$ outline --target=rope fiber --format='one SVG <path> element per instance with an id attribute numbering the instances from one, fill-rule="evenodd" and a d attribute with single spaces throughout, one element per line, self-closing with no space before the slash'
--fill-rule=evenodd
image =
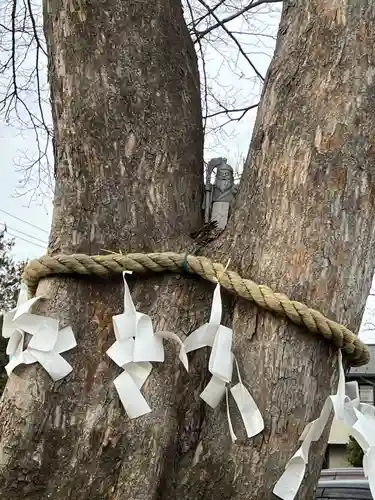
<path id="1" fill-rule="evenodd" d="M 295 324 L 305 328 L 310 332 L 321 336 L 332 343 L 338 348 L 342 349 L 349 363 L 353 366 L 360 366 L 368 363 L 370 356 L 368 347 L 358 339 L 354 333 L 344 326 L 327 318 L 319 311 L 309 308 L 304 304 L 290 299 L 284 294 L 276 293 L 268 287 L 243 278 L 235 272 L 226 270 L 220 263 L 215 263 L 204 257 L 200 256 L 164 252 L 145 254 L 140 253 L 126 254 L 115 254 L 92 256 L 82 254 L 46 256 L 30 261 L 25 268 L 22 278 L 28 287 L 30 296 L 34 296 L 39 282 L 42 278 L 59 275 L 91 275 L 105 278 L 117 273 L 127 270 L 144 274 L 150 272 L 162 273 L 168 271 L 182 274 L 188 272 L 196 274 L 213 283 L 217 283 L 218 278 L 222 287 L 254 303 L 261 308 L 287 318 Z"/>

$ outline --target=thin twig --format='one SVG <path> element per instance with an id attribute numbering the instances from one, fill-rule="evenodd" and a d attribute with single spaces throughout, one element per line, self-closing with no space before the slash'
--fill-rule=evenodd
<path id="1" fill-rule="evenodd" d="M 217 23 L 209 27 L 205 30 L 200 32 L 197 38 L 201 39 L 209 33 L 221 26 L 221 28 L 225 24 L 241 16 L 253 8 L 266 4 L 282 3 L 282 0 L 259 0 L 257 1 L 252 1 L 244 8 L 239 10 L 233 14 L 221 20 L 217 19 Z"/>
<path id="2" fill-rule="evenodd" d="M 246 107 L 234 109 L 226 109 L 222 104 L 221 107 L 225 108 L 220 111 L 218 111 L 209 115 L 207 115 L 207 118 L 211 118 L 215 117 L 219 115 L 226 114 L 233 121 L 239 121 L 244 117 L 247 112 L 259 106 L 259 103 L 257 103 Z M 231 118 L 230 115 L 232 113 L 242 113 L 240 117 L 235 118 Z"/>
<path id="3" fill-rule="evenodd" d="M 203 130 L 204 135 L 205 133 L 207 118 L 208 109 L 207 90 L 208 89 L 207 78 L 206 67 L 204 54 L 201 41 L 199 39 L 198 44 L 202 60 L 202 69 L 204 80 L 204 87 L 203 91 L 204 97 L 204 106 L 205 110 L 203 114 L 203 125 L 202 123 Z M 192 20 L 194 15 L 192 7 L 189 0 L 186 0 L 189 10 Z M 193 31 L 195 35 L 197 34 L 195 26 L 193 24 Z"/>
<path id="4" fill-rule="evenodd" d="M 209 16 L 214 12 L 228 0 L 220 0 L 219 3 L 214 6 L 215 7 L 210 8 L 208 12 L 207 12 L 197 20 L 193 20 L 192 23 L 191 23 L 194 27 L 196 31 L 196 29 L 199 23 L 205 19 Z M 191 16 L 192 18 L 193 19 L 193 16 Z"/>
<path id="5" fill-rule="evenodd" d="M 261 80 L 263 82 L 264 82 L 264 78 L 261 73 L 260 73 L 252 62 L 244 51 L 241 45 L 236 38 L 227 28 L 220 20 L 216 15 L 214 12 L 212 15 L 219 25 L 235 43 L 237 46 L 239 51 L 248 62 L 253 70 L 256 74 Z M 209 9 L 209 7 L 205 2 L 204 0 L 197 0 L 207 9 Z"/>
<path id="6" fill-rule="evenodd" d="M 12 62 L 12 77 L 15 97 L 17 97 L 17 89 L 16 62 L 15 64 L 16 58 L 16 52 L 15 31 L 16 12 L 17 4 L 17 0 L 13 0 L 12 15 L 11 20 L 12 18 L 12 50 L 11 54 Z"/>
<path id="7" fill-rule="evenodd" d="M 50 167 L 48 154 L 52 131 L 47 121 L 43 95 L 44 91 L 41 71 L 43 63 L 42 59 L 47 56 L 43 36 L 37 15 L 31 0 L 11 0 L 2 7 L 2 17 L 4 21 L 0 24 L 1 48 L 7 57 L 4 63 L 0 64 L 0 75 L 3 79 L 0 84 L 1 91 L 0 102 L 0 113 L 9 125 L 18 127 L 21 135 L 24 130 L 32 130 L 35 135 L 35 141 L 37 152 L 37 158 L 29 158 L 25 152 L 15 167 L 23 172 L 23 188 L 20 184 L 21 191 L 30 181 L 39 188 L 45 184 L 45 180 L 49 181 L 48 187 L 52 187 L 49 169 Z M 35 66 L 30 68 L 29 64 L 31 53 L 35 60 Z M 36 95 L 36 107 L 34 107 L 34 99 L 29 99 L 32 94 Z"/>

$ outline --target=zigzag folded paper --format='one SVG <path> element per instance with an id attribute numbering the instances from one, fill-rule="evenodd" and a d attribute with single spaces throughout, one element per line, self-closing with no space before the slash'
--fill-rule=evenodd
<path id="1" fill-rule="evenodd" d="M 152 411 L 141 392 L 142 387 L 152 371 L 151 362 L 164 362 L 164 354 L 163 338 L 177 341 L 180 345 L 180 359 L 188 371 L 187 357 L 184 346 L 176 334 L 169 332 L 154 332 L 151 318 L 147 315 L 136 311 L 126 279 L 127 270 L 123 273 L 124 287 L 124 312 L 113 317 L 113 324 L 116 341 L 107 351 L 107 355 L 120 367 L 125 370 L 113 381 L 126 412 L 131 419 L 139 417 Z"/>
<path id="2" fill-rule="evenodd" d="M 36 297 L 27 301 L 27 290 L 22 286 L 16 308 L 13 309 L 5 314 L 3 323 L 2 336 L 9 339 L 6 351 L 9 357 L 9 362 L 5 367 L 8 377 L 16 367 L 22 364 L 31 364 L 37 362 L 46 370 L 54 381 L 62 379 L 72 371 L 72 367 L 60 354 L 73 348 L 77 345 L 73 331 L 69 326 L 59 330 L 59 324 L 58 320 L 44 316 L 32 314 L 29 312 L 32 307 L 42 297 Z M 26 333 L 30 338 L 27 346 L 25 348 L 25 343 Z"/>
<path id="3" fill-rule="evenodd" d="M 237 439 L 233 429 L 230 417 L 228 398 L 228 385 L 232 381 L 233 362 L 235 360 L 239 382 L 234 386 L 230 390 L 240 412 L 246 431 L 248 438 L 252 437 L 260 433 L 264 428 L 264 422 L 261 414 L 254 400 L 242 381 L 238 364 L 232 352 L 232 338 L 233 334 L 231 329 L 220 324 L 222 315 L 222 304 L 219 284 L 217 284 L 214 292 L 210 318 L 209 322 L 201 326 L 190 334 L 184 342 L 186 352 L 190 352 L 207 346 L 212 348 L 209 360 L 209 370 L 212 376 L 210 381 L 203 391 L 200 396 L 207 404 L 213 408 L 217 407 L 225 395 L 227 404 L 227 415 L 231 438 L 233 442 Z"/>
<path id="4" fill-rule="evenodd" d="M 318 418 L 306 426 L 300 438 L 303 443 L 287 464 L 284 472 L 273 489 L 273 493 L 283 500 L 294 500 L 305 474 L 311 442 L 319 440 L 327 424 L 332 411 L 336 420 L 342 420 L 347 427 L 351 429 L 351 433 L 355 438 L 363 450 L 364 454 L 363 464 L 365 476 L 369 478 L 370 489 L 373 497 L 375 497 L 375 407 L 360 402 L 358 382 L 345 382 L 345 376 L 342 361 L 342 353 L 339 349 L 338 356 L 339 381 L 337 392 L 327 398 Z"/>

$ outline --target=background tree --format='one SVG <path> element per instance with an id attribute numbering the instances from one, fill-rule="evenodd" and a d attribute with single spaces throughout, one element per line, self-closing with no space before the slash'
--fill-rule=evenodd
<path id="1" fill-rule="evenodd" d="M 14 239 L 7 238 L 6 229 L 0 230 L 0 311 L 8 310 L 15 306 L 19 292 L 20 276 L 25 263 L 23 262 L 16 262 L 14 258 L 12 257 L 11 252 L 15 244 Z"/>
<path id="2" fill-rule="evenodd" d="M 358 443 L 353 436 L 349 436 L 349 441 L 347 445 L 347 459 L 350 464 L 354 467 L 362 467 L 363 465 L 363 456 L 364 454 L 362 449 Z"/>
<path id="3" fill-rule="evenodd" d="M 9 381 L 0 404 L 0 499 L 60 500 L 181 499 L 187 500 L 214 499 L 269 500 L 273 486 L 296 447 L 305 424 L 316 417 L 336 381 L 337 350 L 298 328 L 235 297 L 225 297 L 225 322 L 234 326 L 234 349 L 246 381 L 264 416 L 266 430 L 254 439 L 246 440 L 237 416 L 233 419 L 239 439 L 234 446 L 230 441 L 224 408 L 211 412 L 197 397 L 207 382 L 207 352 L 192 355 L 191 372 L 186 376 L 172 352 L 167 352 L 167 362 L 155 368 L 144 392 L 154 412 L 133 422 L 126 419 L 112 383 L 118 372 L 104 352 L 113 341 L 111 316 L 121 311 L 122 294 L 121 279 L 105 282 L 89 279 L 55 278 L 42 281 L 37 292 L 54 298 L 41 310 L 73 326 L 79 345 L 69 356 L 75 370 L 64 382 L 54 385 L 36 364 L 19 370 Z M 375 201 L 373 194 L 373 91 L 375 27 L 369 0 L 354 8 L 348 0 L 329 8 L 324 0 L 285 2 L 275 56 L 268 72 L 249 154 L 246 161 L 234 211 L 226 231 L 204 251 L 211 259 L 226 262 L 230 256 L 232 268 L 310 305 L 354 328 L 358 327 L 374 267 Z M 194 48 L 178 0 L 158 0 L 154 2 L 124 2 L 117 0 L 71 6 L 46 0 L 45 20 L 55 137 L 56 190 L 49 253 L 99 252 L 103 249 L 130 251 L 189 251 L 194 243 L 188 235 L 202 225 L 203 136 L 199 76 Z M 149 312 L 157 329 L 187 334 L 207 319 L 213 287 L 194 278 L 164 275 L 132 278 L 132 294 L 138 310 Z M 298 498 L 311 498 L 327 445 L 324 439 L 316 445 Z"/>
<path id="4" fill-rule="evenodd" d="M 19 290 L 20 278 L 24 263 L 20 263 L 15 261 L 11 254 L 11 252 L 14 246 L 14 240 L 7 238 L 6 229 L 0 230 L 0 330 L 2 326 L 2 315 L 1 313 L 15 307 Z M 7 342 L 1 335 L 0 337 L 0 394 L 2 393 L 6 382 L 6 374 L 4 367 L 8 361 L 5 350 Z"/>

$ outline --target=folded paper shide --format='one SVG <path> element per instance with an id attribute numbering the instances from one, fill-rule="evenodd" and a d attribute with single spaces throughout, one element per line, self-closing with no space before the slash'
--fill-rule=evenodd
<path id="1" fill-rule="evenodd" d="M 254 400 L 242 381 L 237 361 L 232 353 L 232 329 L 221 325 L 222 311 L 222 304 L 219 282 L 215 288 L 209 322 L 203 325 L 191 333 L 184 342 L 186 353 L 208 346 L 212 348 L 209 360 L 209 370 L 212 376 L 210 381 L 200 396 L 211 408 L 216 408 L 225 395 L 226 397 L 228 424 L 233 443 L 237 439 L 232 426 L 229 409 L 228 385 L 232 382 L 233 362 L 236 366 L 238 379 L 238 383 L 229 389 L 234 399 L 240 412 L 248 438 L 252 437 L 260 433 L 264 428 L 263 418 Z"/>
<path id="2" fill-rule="evenodd" d="M 9 339 L 6 352 L 9 357 L 9 362 L 5 367 L 8 377 L 16 367 L 22 364 L 31 364 L 39 362 L 55 382 L 68 375 L 72 370 L 72 366 L 60 355 L 73 348 L 77 345 L 73 331 L 69 326 L 59 330 L 59 321 L 45 316 L 32 314 L 30 311 L 35 303 L 39 301 L 42 297 L 37 297 L 27 300 L 27 289 L 22 285 L 16 308 L 4 314 L 2 336 Z"/>
<path id="3" fill-rule="evenodd" d="M 358 382 L 345 382 L 341 351 L 338 351 L 338 359 L 339 379 L 337 392 L 326 399 L 319 417 L 306 426 L 300 438 L 302 442 L 301 446 L 289 461 L 283 474 L 275 485 L 273 493 L 283 500 L 294 500 L 304 478 L 311 442 L 319 440 L 327 424 L 332 411 L 334 412 L 334 419 L 341 420 L 358 442 L 364 453 L 363 466 L 365 475 L 369 480 L 371 494 L 375 498 L 375 412 L 375 408 L 371 405 L 360 403 Z"/>
<path id="4" fill-rule="evenodd" d="M 184 346 L 178 336 L 170 332 L 154 332 L 151 318 L 147 315 L 136 311 L 126 279 L 126 273 L 130 274 L 126 270 L 123 274 L 124 284 L 124 313 L 112 317 L 116 341 L 107 351 L 107 355 L 120 367 L 125 370 L 113 381 L 126 412 L 131 419 L 137 418 L 152 411 L 141 392 L 141 389 L 151 372 L 152 368 L 151 362 L 164 362 L 164 354 L 163 338 L 174 340 L 180 345 L 180 360 L 188 371 L 188 362 Z"/>

